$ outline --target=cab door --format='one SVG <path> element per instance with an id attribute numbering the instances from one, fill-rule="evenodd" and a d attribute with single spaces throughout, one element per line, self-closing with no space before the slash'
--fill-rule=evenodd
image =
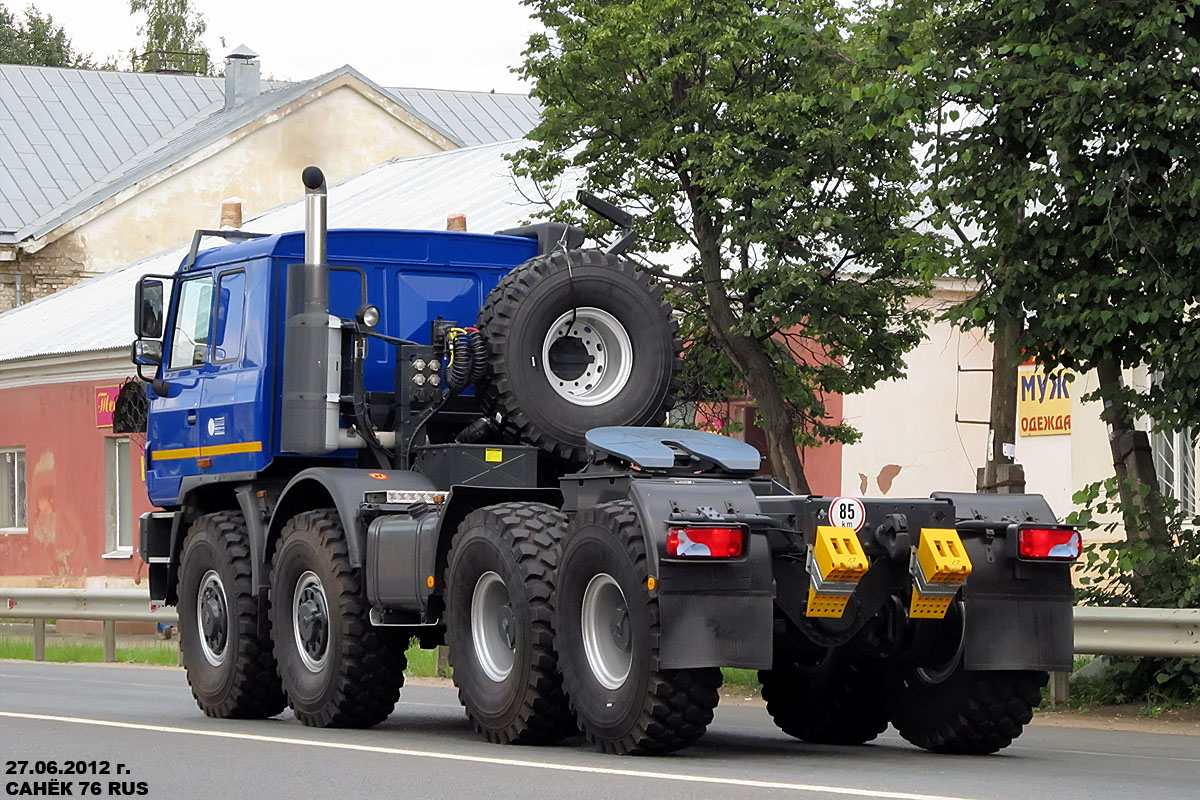
<path id="1" fill-rule="evenodd" d="M 200 454 L 198 416 L 203 384 L 208 368 L 208 352 L 213 300 L 213 276 L 208 273 L 178 281 L 174 316 L 164 349 L 164 360 L 160 375 L 167 386 L 167 395 L 155 398 L 148 421 L 148 439 L 151 445 L 147 470 L 147 482 L 150 496 L 156 503 L 173 502 L 178 495 L 182 478 L 201 473 L 198 461 Z"/>
<path id="2" fill-rule="evenodd" d="M 266 285 L 257 274 L 252 287 L 246 269 L 240 267 L 222 272 L 216 276 L 213 322 L 209 350 L 209 371 L 203 383 L 202 400 L 199 412 L 199 437 L 203 468 L 210 474 L 256 471 L 265 466 L 265 409 L 270 406 L 262 401 L 262 358 L 260 352 L 262 316 L 247 313 L 252 304 L 247 302 L 255 286 L 265 296 Z"/>

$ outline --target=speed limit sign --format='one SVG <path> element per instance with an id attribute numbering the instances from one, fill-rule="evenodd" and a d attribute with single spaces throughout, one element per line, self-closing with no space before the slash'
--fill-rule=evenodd
<path id="1" fill-rule="evenodd" d="M 850 528 L 857 532 L 863 527 L 866 521 L 866 514 L 864 505 L 858 498 L 844 496 L 834 499 L 831 503 L 829 509 L 829 516 L 830 524 L 839 527 Z"/>

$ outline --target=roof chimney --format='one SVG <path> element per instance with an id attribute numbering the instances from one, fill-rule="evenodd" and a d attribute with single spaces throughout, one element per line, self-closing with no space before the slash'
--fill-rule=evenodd
<path id="1" fill-rule="evenodd" d="M 257 54 L 243 43 L 229 53 L 225 60 L 225 109 L 230 109 L 258 96 L 260 92 L 260 66 Z"/>

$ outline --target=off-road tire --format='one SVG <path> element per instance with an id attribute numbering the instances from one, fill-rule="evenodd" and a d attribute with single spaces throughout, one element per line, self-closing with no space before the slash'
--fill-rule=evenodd
<path id="1" fill-rule="evenodd" d="M 488 344 L 489 374 L 478 387 L 483 408 L 500 423 L 501 434 L 509 441 L 530 443 L 568 463 L 581 463 L 586 456 L 584 434 L 592 428 L 617 425 L 638 426 L 660 424 L 671 407 L 678 384 L 682 346 L 669 304 L 663 298 L 661 288 L 630 261 L 595 250 L 557 250 L 531 259 L 508 273 L 490 293 L 479 314 L 478 325 Z M 594 307 L 614 316 L 628 335 L 631 347 L 632 371 L 620 392 L 596 405 L 586 405 L 567 399 L 553 388 L 548 366 L 542 363 L 543 345 L 555 320 L 573 308 Z"/>
<path id="2" fill-rule="evenodd" d="M 445 582 L 447 597 L 447 634 L 454 681 L 472 726 L 492 743 L 552 744 L 577 732 L 562 689 L 554 645 L 552 598 L 559 545 L 568 519 L 555 507 L 537 503 L 511 502 L 480 508 L 466 517 L 452 540 Z M 487 675 L 476 649 L 472 625 L 472 598 L 482 575 L 499 574 L 507 591 L 515 645 L 510 672 L 499 681 Z"/>
<path id="3" fill-rule="evenodd" d="M 321 509 L 298 514 L 285 525 L 273 556 L 271 609 L 274 650 L 288 702 L 298 720 L 307 726 L 360 728 L 375 725 L 387 718 L 397 703 L 404 678 L 406 642 L 392 630 L 374 627 L 370 623 L 359 570 L 351 566 L 342 525 L 336 509 Z M 327 605 L 327 631 L 325 657 L 320 669 L 310 669 L 302 657 L 295 630 L 293 601 L 299 579 L 309 573 L 317 577 Z"/>
<path id="4" fill-rule="evenodd" d="M 784 733 L 807 742 L 838 745 L 861 745 L 874 739 L 887 728 L 886 689 L 880 677 L 838 657 L 835 651 L 811 664 L 776 656 L 779 661 L 772 670 L 758 672 L 768 714 Z"/>
<path id="5" fill-rule="evenodd" d="M 660 622 L 657 596 L 647 588 L 648 562 L 644 537 L 633 504 L 620 500 L 585 509 L 573 519 L 563 543 L 555 596 L 555 625 L 563 682 L 579 727 L 589 741 L 605 752 L 620 754 L 661 754 L 678 750 L 696 742 L 711 722 L 723 676 L 718 668 L 661 669 L 659 665 Z M 628 616 L 630 664 L 626 678 L 615 690 L 604 687 L 591 667 L 584 642 L 582 613 L 585 593 L 594 578 L 609 575 L 623 593 Z"/>
<path id="6" fill-rule="evenodd" d="M 210 717 L 260 719 L 277 715 L 287 706 L 268 634 L 259 633 L 259 607 L 252 588 L 250 551 L 244 518 L 240 512 L 223 511 L 198 517 L 192 524 L 183 546 L 178 588 L 180 644 L 188 682 L 198 706 Z M 223 659 L 219 665 L 212 665 L 205 655 L 197 612 L 201 582 L 210 571 L 216 574 L 224 590 L 224 607 L 226 611 L 225 643 L 219 648 Z"/>
<path id="7" fill-rule="evenodd" d="M 1020 734 L 1041 701 L 1041 690 L 1048 682 L 1048 673 L 1043 671 L 966 671 L 961 664 L 940 683 L 930 683 L 917 671 L 911 672 L 892 697 L 889 715 L 892 723 L 906 740 L 919 747 L 933 752 L 954 754 L 989 754 L 1008 746 Z"/>

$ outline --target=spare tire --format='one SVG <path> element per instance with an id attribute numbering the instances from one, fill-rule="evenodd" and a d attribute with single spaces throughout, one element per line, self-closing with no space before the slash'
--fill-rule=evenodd
<path id="1" fill-rule="evenodd" d="M 487 341 L 490 378 L 482 382 L 480 397 L 486 411 L 495 417 L 505 438 L 535 445 L 564 461 L 579 463 L 585 458 L 584 432 L 596 427 L 617 425 L 636 426 L 660 424 L 672 404 L 682 348 L 677 326 L 658 286 L 626 259 L 593 250 L 558 250 L 537 256 L 512 270 L 491 292 L 479 314 L 479 327 Z"/>

